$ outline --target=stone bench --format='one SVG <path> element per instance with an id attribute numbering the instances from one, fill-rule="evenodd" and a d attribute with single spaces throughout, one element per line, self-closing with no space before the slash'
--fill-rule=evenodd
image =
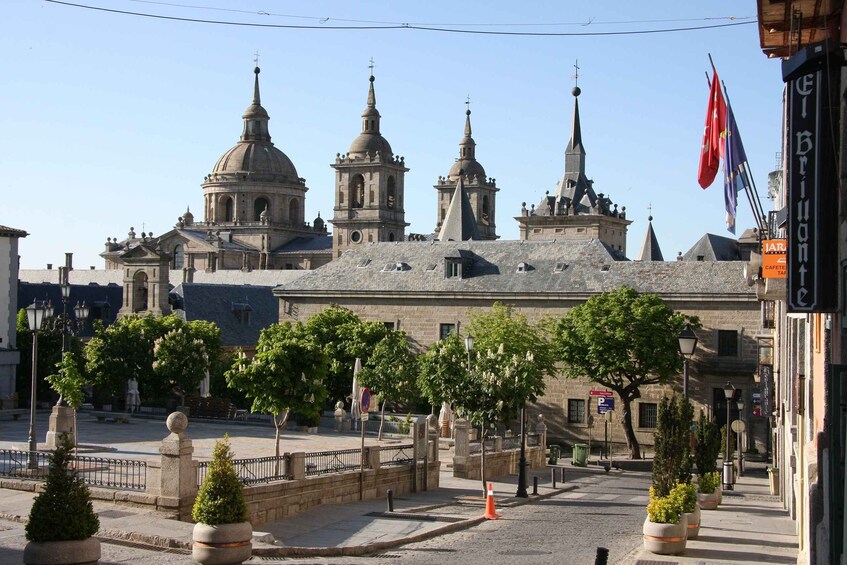
<path id="1" fill-rule="evenodd" d="M 29 409 L 0 409 L 0 416 L 11 416 L 14 420 L 18 420 L 21 415 L 29 414 Z"/>
<path id="2" fill-rule="evenodd" d="M 126 413 L 117 412 L 99 411 L 92 411 L 88 413 L 97 418 L 98 421 L 105 421 L 109 420 L 113 421 L 117 423 L 130 423 L 130 415 Z"/>

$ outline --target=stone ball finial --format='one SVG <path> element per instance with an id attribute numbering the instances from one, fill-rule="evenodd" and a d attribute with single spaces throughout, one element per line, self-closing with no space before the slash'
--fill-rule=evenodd
<path id="1" fill-rule="evenodd" d="M 178 435 L 183 433 L 186 429 L 188 425 L 188 418 L 183 412 L 173 412 L 168 417 L 166 421 L 166 425 L 169 431 Z"/>
<path id="2" fill-rule="evenodd" d="M 648 218 L 648 222 L 652 222 L 653 218 L 652 215 L 649 215 Z"/>
<path id="3" fill-rule="evenodd" d="M 577 86 L 576 86 L 572 89 L 572 93 L 574 97 L 578 97 L 581 93 L 581 89 Z"/>

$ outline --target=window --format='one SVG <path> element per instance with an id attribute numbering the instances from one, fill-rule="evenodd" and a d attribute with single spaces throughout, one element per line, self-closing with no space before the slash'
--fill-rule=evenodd
<path id="1" fill-rule="evenodd" d="M 172 259 L 172 269 L 182 269 L 184 266 L 184 249 L 182 245 L 178 244 L 173 248 Z"/>
<path id="2" fill-rule="evenodd" d="M 270 206 L 268 200 L 263 197 L 259 197 L 254 202 L 254 208 L 253 221 L 257 222 L 261 220 L 261 216 L 263 212 L 269 211 Z"/>
<path id="3" fill-rule="evenodd" d="M 445 278 L 462 278 L 462 263 L 461 259 L 453 258 L 445 258 Z"/>
<path id="4" fill-rule="evenodd" d="M 387 207 L 391 209 L 395 208 L 396 200 L 396 183 L 394 177 L 390 176 L 387 182 Z"/>
<path id="5" fill-rule="evenodd" d="M 568 423 L 585 423 L 585 400 L 581 399 L 568 399 Z"/>
<path id="6" fill-rule="evenodd" d="M 395 322 L 389 322 L 383 322 L 384 326 L 387 330 L 395 330 L 396 328 Z"/>
<path id="7" fill-rule="evenodd" d="M 639 403 L 639 427 L 644 428 L 656 428 L 657 424 L 657 404 L 653 403 L 643 403 Z"/>
<path id="8" fill-rule="evenodd" d="M 733 330 L 718 330 L 718 357 L 738 357 L 738 346 L 737 331 Z"/>
<path id="9" fill-rule="evenodd" d="M 439 327 L 439 339 L 441 340 L 445 339 L 452 333 L 456 332 L 456 325 L 451 323 L 442 323 Z"/>

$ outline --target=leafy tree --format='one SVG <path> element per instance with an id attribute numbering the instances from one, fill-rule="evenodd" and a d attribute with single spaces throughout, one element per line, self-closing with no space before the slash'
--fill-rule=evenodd
<path id="1" fill-rule="evenodd" d="M 51 386 L 73 411 L 74 427 L 74 437 L 70 439 L 75 446 L 78 440 L 76 433 L 78 429 L 77 424 L 77 411 L 84 401 L 84 393 L 83 389 L 86 385 L 90 384 L 82 369 L 83 363 L 81 357 L 72 351 L 67 351 L 56 366 L 57 372 L 45 377 Z"/>
<path id="2" fill-rule="evenodd" d="M 53 391 L 44 377 L 54 372 L 56 364 L 61 361 L 62 353 L 62 333 L 54 329 L 43 329 L 38 332 L 38 344 L 36 398 L 43 400 L 50 399 Z M 20 309 L 17 314 L 16 323 L 16 337 L 17 347 L 21 354 L 16 373 L 17 377 L 15 389 L 18 393 L 19 401 L 30 398 L 32 367 L 32 332 L 29 330 L 26 309 Z M 79 339 L 74 338 L 70 340 L 71 351 L 80 351 Z"/>
<path id="3" fill-rule="evenodd" d="M 94 323 L 95 335 L 87 344 L 85 349 L 86 369 L 95 385 L 97 395 L 100 401 L 109 401 L 121 395 L 128 379 L 134 378 L 140 383 L 149 383 L 153 378 L 153 341 L 162 335 L 160 324 L 151 316 L 140 317 L 135 315 L 118 318 L 115 323 L 107 327 L 100 323 Z"/>
<path id="4" fill-rule="evenodd" d="M 358 375 L 361 383 L 379 395 L 382 401 L 381 410 L 382 416 L 377 440 L 382 441 L 382 436 L 386 405 L 389 400 L 393 402 L 405 402 L 413 400 L 416 395 L 416 373 L 415 358 L 405 332 L 391 330 L 374 348 L 367 363 Z"/>
<path id="5" fill-rule="evenodd" d="M 338 399 L 349 397 L 352 386 L 353 367 L 358 356 L 365 366 L 371 353 L 378 343 L 384 338 L 388 331 L 383 324 L 376 322 L 364 322 L 352 311 L 337 305 L 332 305 L 308 319 L 305 326 L 312 339 L 321 346 L 329 364 L 326 383 L 330 403 Z"/>
<path id="6" fill-rule="evenodd" d="M 681 373 L 682 361 L 678 348 L 678 335 L 687 321 L 695 328 L 700 326 L 698 318 L 675 313 L 656 294 L 640 293 L 626 286 L 619 289 L 592 297 L 583 304 L 574 308 L 561 318 L 555 328 L 555 343 L 559 358 L 564 364 L 564 374 L 571 378 L 585 377 L 616 392 L 621 399 L 624 430 L 631 458 L 640 458 L 640 447 L 633 429 L 631 403 L 641 396 L 640 387 L 653 384 L 665 384 Z"/>
<path id="7" fill-rule="evenodd" d="M 185 392 L 195 390 L 200 384 L 209 370 L 209 359 L 202 339 L 191 337 L 191 332 L 184 327 L 179 327 L 172 330 L 155 340 L 153 350 L 154 355 L 153 368 L 153 373 L 156 379 L 149 383 L 149 388 L 154 396 L 164 396 L 170 391 L 174 391 L 180 398 L 180 404 L 184 405 Z"/>
<path id="8" fill-rule="evenodd" d="M 272 414 L 275 427 L 275 455 L 279 457 L 280 431 L 291 411 L 310 417 L 318 416 L 325 401 L 327 393 L 324 383 L 326 375 L 327 360 L 322 350 L 312 339 L 302 324 L 283 323 L 271 325 L 261 331 L 256 354 L 251 361 L 242 354 L 236 358 L 231 369 L 225 375 L 229 386 L 242 391 L 252 402 L 251 412 Z"/>
<path id="9" fill-rule="evenodd" d="M 439 405 L 443 402 L 454 403 L 457 399 L 462 397 L 467 382 L 468 362 L 464 343 L 458 333 L 452 333 L 444 339 L 437 342 L 427 351 L 418 357 L 418 386 L 422 394 L 434 405 Z"/>

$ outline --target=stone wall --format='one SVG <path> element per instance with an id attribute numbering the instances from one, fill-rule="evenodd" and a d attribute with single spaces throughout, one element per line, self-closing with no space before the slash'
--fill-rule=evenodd
<path id="1" fill-rule="evenodd" d="M 486 451 L 486 479 L 493 479 L 505 476 L 518 474 L 519 468 L 520 449 L 504 451 Z M 477 453 L 466 457 L 454 457 L 453 464 L 453 477 L 468 479 L 481 479 L 481 454 Z M 541 446 L 526 447 L 527 468 L 531 469 L 542 468 L 546 466 L 545 449 Z"/>

